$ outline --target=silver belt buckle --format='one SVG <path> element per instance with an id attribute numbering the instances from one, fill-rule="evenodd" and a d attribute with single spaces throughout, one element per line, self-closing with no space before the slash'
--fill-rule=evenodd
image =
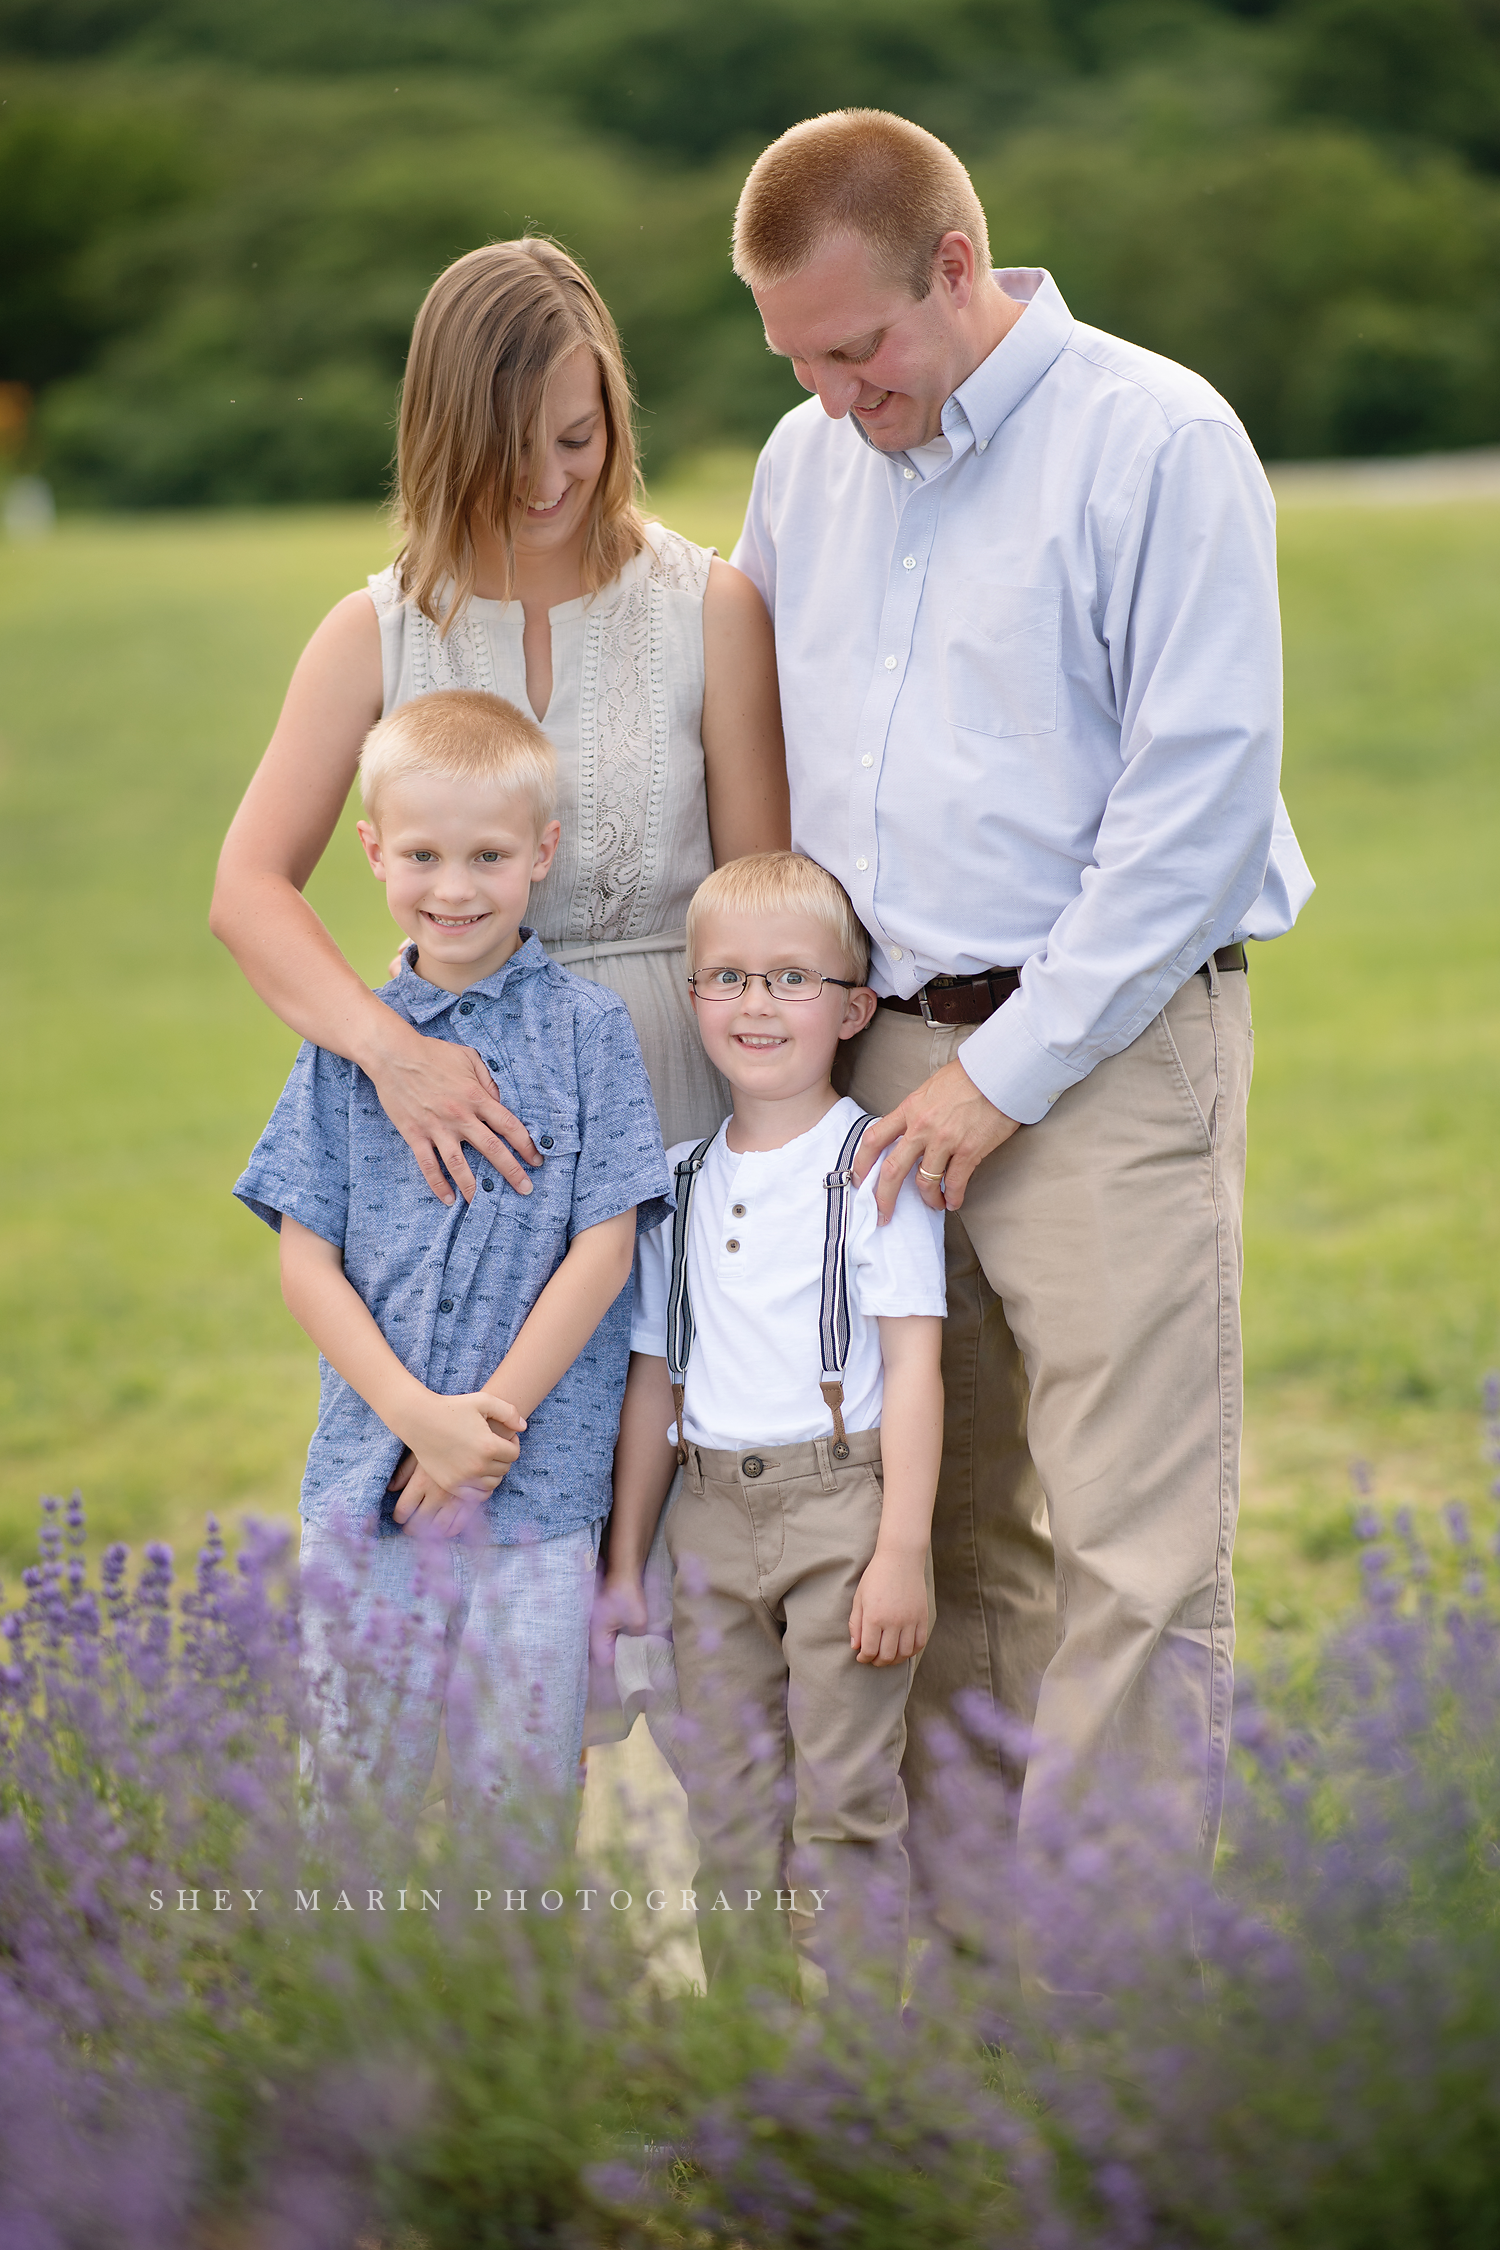
<path id="1" fill-rule="evenodd" d="M 931 1013 L 928 1001 L 926 983 L 919 987 L 915 996 L 919 1002 L 922 1019 L 929 1028 L 942 1028 Z"/>

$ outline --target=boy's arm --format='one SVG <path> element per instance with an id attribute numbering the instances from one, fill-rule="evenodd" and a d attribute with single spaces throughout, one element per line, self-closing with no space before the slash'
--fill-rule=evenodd
<path id="1" fill-rule="evenodd" d="M 645 1631 L 648 1618 L 642 1575 L 663 1505 L 677 1466 L 676 1451 L 666 1434 L 676 1416 L 665 1358 L 632 1351 L 614 1461 L 613 1503 L 610 1517 L 606 1574 L 594 1606 L 591 1634 L 595 1662 L 610 1664 L 617 1633 Z"/>
<path id="2" fill-rule="evenodd" d="M 472 1395 L 449 1397 L 431 1392 L 403 1366 L 344 1272 L 340 1249 L 284 1213 L 280 1229 L 282 1290 L 288 1308 L 334 1368 L 447 1491 L 477 1504 L 499 1482 L 520 1451 L 514 1437 L 493 1428 L 498 1422 L 508 1433 L 525 1429 L 523 1416 L 492 1386 Z"/>
<path id="3" fill-rule="evenodd" d="M 634 1207 L 576 1233 L 559 1267 L 546 1284 L 486 1389 L 500 1391 L 524 1415 L 529 1415 L 574 1362 L 631 1276 L 636 1232 L 636 1213 Z"/>
<path id="4" fill-rule="evenodd" d="M 940 1368 L 942 1320 L 926 1315 L 878 1319 L 885 1378 L 881 1425 L 884 1495 L 877 1547 L 856 1591 L 850 1619 L 850 1640 L 859 1662 L 885 1666 L 909 1659 L 924 1647 L 929 1633 L 926 1565 L 942 1446 L 943 1392 Z"/>
<path id="5" fill-rule="evenodd" d="M 511 1346 L 484 1390 L 507 1399 L 518 1416 L 528 1416 L 572 1365 L 630 1276 L 635 1240 L 635 1212 L 633 1208 L 576 1233 L 560 1265 L 538 1297 Z M 394 1512 L 396 1521 L 406 1527 L 417 1525 L 451 1537 L 461 1534 L 484 1497 L 457 1496 L 425 1461 L 406 1480 Z"/>

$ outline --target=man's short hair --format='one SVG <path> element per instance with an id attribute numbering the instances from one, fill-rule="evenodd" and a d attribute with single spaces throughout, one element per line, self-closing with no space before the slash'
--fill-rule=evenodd
<path id="1" fill-rule="evenodd" d="M 484 690 L 452 689 L 425 694 L 397 708 L 369 731 L 358 760 L 361 795 L 367 817 L 378 823 L 380 794 L 390 783 L 410 776 L 433 775 L 457 781 L 499 782 L 524 799 L 539 835 L 556 813 L 557 767 L 554 747 L 538 724 L 511 702 Z"/>
<path id="2" fill-rule="evenodd" d="M 704 917 L 718 911 L 750 915 L 784 912 L 804 913 L 823 925 L 836 948 L 843 972 L 863 984 L 869 967 L 869 940 L 844 889 L 832 875 L 805 855 L 788 850 L 747 855 L 718 868 L 698 886 L 686 913 L 688 971 L 718 965 L 697 960 L 696 936 Z M 792 964 L 764 962 L 726 965 L 764 969 Z"/>
<path id="3" fill-rule="evenodd" d="M 920 300 L 931 290 L 937 245 L 950 231 L 964 234 L 973 246 L 980 274 L 988 273 L 991 261 L 985 216 L 966 170 L 947 144 L 909 121 L 881 110 L 851 109 L 828 113 L 792 127 L 758 157 L 741 193 L 734 224 L 733 259 L 736 274 L 752 288 L 775 286 L 801 272 L 830 235 L 853 234 L 869 244 L 878 265 Z"/>

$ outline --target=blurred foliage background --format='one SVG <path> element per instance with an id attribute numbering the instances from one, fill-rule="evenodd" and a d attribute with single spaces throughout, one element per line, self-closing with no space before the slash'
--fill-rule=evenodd
<path id="1" fill-rule="evenodd" d="M 851 101 L 897 108 L 949 138 L 970 166 L 990 215 L 997 263 L 1047 263 L 1078 315 L 1198 367 L 1230 398 L 1268 458 L 1407 452 L 1500 440 L 1500 0 L 925 0 L 530 0 L 0 0 L 0 405 L 14 467 L 46 474 L 66 503 L 126 507 L 365 499 L 382 491 L 410 317 L 436 270 L 465 248 L 533 226 L 584 257 L 618 315 L 638 380 L 648 461 L 758 440 L 797 394 L 726 262 L 728 222 L 748 158 L 795 118 Z"/>

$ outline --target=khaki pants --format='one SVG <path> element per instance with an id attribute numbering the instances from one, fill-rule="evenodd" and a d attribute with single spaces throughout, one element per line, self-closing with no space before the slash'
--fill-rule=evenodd
<path id="1" fill-rule="evenodd" d="M 915 1797 L 923 1785 L 922 1721 L 946 1712 L 959 1689 L 977 1689 L 1036 1734 L 1020 1818 L 1045 1782 L 1049 1747 L 1076 1764 L 1118 1752 L 1148 1781 L 1179 1788 L 1186 1836 L 1211 1859 L 1221 1818 L 1232 1687 L 1233 1609 L 1231 1574 L 1241 1423 L 1240 1283 L 1246 1111 L 1252 1044 L 1246 975 L 1195 973 L 1130 1047 L 1109 1059 L 980 1165 L 948 1230 L 945 1448 L 933 1536 L 938 1617 L 913 1700 L 905 1775 Z M 972 1036 L 882 1008 L 854 1046 L 849 1089 L 864 1108 L 886 1114 Z"/>
<path id="2" fill-rule="evenodd" d="M 849 1617 L 856 1589 L 876 1545 L 883 1497 L 879 1430 L 849 1434 L 850 1461 L 833 1462 L 830 1439 L 730 1453 L 692 1447 L 667 1530 L 674 1566 L 673 1625 L 681 1699 L 696 1736 L 687 1753 L 690 1815 L 701 1853 L 696 1885 L 705 1962 L 711 1975 L 726 1943 L 753 1913 L 768 1924 L 776 1892 L 797 1884 L 792 1932 L 816 1959 L 838 1953 L 837 1925 L 863 1910 L 871 1892 L 864 1876 L 879 1872 L 889 1928 L 877 1945 L 897 1952 L 904 1943 L 907 1805 L 899 1770 L 906 1743 L 905 1709 L 917 1661 L 881 1668 L 857 1663 L 849 1642 Z"/>

